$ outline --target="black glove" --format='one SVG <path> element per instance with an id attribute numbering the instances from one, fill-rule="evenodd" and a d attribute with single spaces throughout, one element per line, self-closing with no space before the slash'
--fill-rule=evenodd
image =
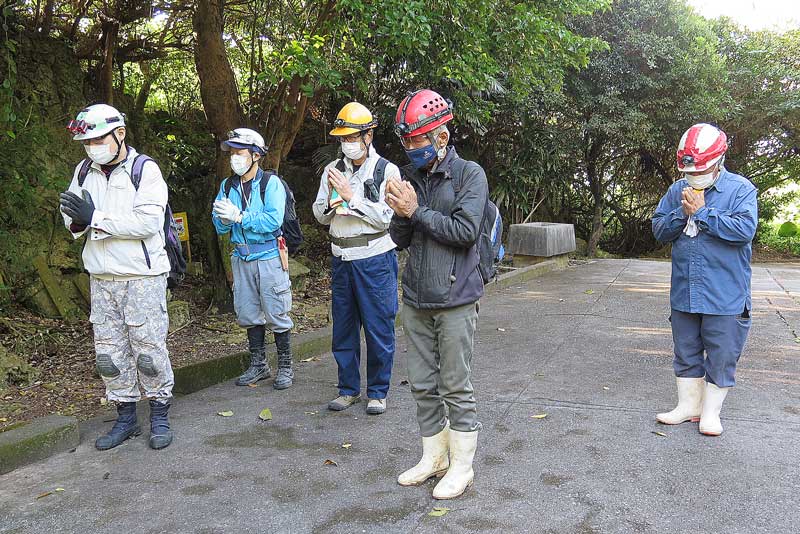
<path id="1" fill-rule="evenodd" d="M 81 226 L 88 226 L 91 222 L 95 208 L 93 201 L 89 192 L 84 189 L 82 192 L 82 198 L 69 191 L 60 194 L 60 203 L 62 211 L 71 218 L 74 223 Z"/>

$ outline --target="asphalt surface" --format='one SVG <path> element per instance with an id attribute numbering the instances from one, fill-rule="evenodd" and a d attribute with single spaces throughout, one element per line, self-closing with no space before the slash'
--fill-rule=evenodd
<path id="1" fill-rule="evenodd" d="M 92 441 L 109 423 L 100 418 L 84 425 L 80 448 L 0 477 L 0 533 L 395 533 L 527 532 L 556 533 L 677 532 L 800 532 L 800 342 L 800 265 L 762 265 L 754 267 L 754 323 L 734 388 L 722 411 L 725 432 L 719 439 L 699 435 L 696 423 L 667 427 L 656 424 L 654 414 L 673 407 L 675 395 L 668 316 L 669 262 L 607 260 L 578 265 L 496 293 L 482 300 L 473 368 L 480 416 L 484 426 L 475 463 L 476 483 L 460 500 L 437 502 L 430 497 L 434 481 L 413 489 L 397 486 L 396 475 L 415 464 L 421 451 L 413 402 L 405 380 L 405 341 L 400 336 L 387 414 L 367 417 L 364 402 L 342 413 L 327 412 L 326 403 L 336 395 L 336 366 L 330 354 L 297 366 L 295 387 L 279 393 L 266 381 L 256 388 L 235 387 L 231 381 L 176 400 L 172 419 L 176 434 L 174 445 L 158 453 L 147 448 L 147 432 L 112 451 L 97 452 Z M 271 408 L 273 420 L 265 422 L 257 418 L 262 408 Z M 435 506 L 451 509 L 440 518 L 427 515 Z M 145 409 L 138 416 L 146 427 Z M 216 415 L 229 409 L 231 418 Z"/>

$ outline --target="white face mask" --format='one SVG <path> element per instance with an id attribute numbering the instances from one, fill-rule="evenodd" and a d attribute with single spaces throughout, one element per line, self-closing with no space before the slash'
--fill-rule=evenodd
<path id="1" fill-rule="evenodd" d="M 362 158 L 365 154 L 366 150 L 363 148 L 362 144 L 359 140 L 358 142 L 342 142 L 341 145 L 343 155 L 352 160 L 358 160 Z"/>
<path id="2" fill-rule="evenodd" d="M 84 147 L 88 157 L 95 162 L 102 165 L 108 163 L 114 159 L 114 155 L 111 151 L 109 144 L 103 144 L 101 145 L 84 145 Z"/>
<path id="3" fill-rule="evenodd" d="M 688 174 L 688 173 L 684 175 L 687 180 L 689 184 L 693 189 L 700 190 L 704 190 L 708 188 L 713 185 L 716 180 L 715 173 L 717 169 L 713 169 L 709 172 L 701 175 L 692 175 Z"/>
<path id="4" fill-rule="evenodd" d="M 242 155 L 232 155 L 230 159 L 230 164 L 231 168 L 235 174 L 241 176 L 247 173 L 250 169 L 253 163 L 250 157 Z"/>

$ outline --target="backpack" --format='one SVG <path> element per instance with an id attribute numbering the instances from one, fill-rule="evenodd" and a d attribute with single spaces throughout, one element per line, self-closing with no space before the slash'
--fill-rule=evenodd
<path id="1" fill-rule="evenodd" d="M 276 174 L 274 170 L 268 169 L 263 172 L 268 178 L 264 180 L 263 176 L 260 182 L 260 194 L 263 205 L 265 195 L 265 190 L 272 176 L 278 177 L 285 191 L 286 197 L 286 204 L 285 208 L 284 219 L 280 229 L 272 234 L 277 238 L 281 236 L 285 238 L 289 254 L 294 255 L 298 250 L 304 239 L 295 206 L 295 197 L 289 186 L 283 178 Z M 225 180 L 224 191 L 225 197 L 229 197 L 230 192 L 234 185 L 239 185 L 241 180 L 239 176 L 232 176 Z"/>
<path id="2" fill-rule="evenodd" d="M 491 282 L 497 275 L 497 267 L 504 256 L 504 248 L 502 244 L 503 223 L 499 209 L 488 197 L 479 229 L 479 235 L 475 245 L 479 255 L 479 263 L 478 268 L 485 285 Z M 464 171 L 468 162 L 459 158 L 453 161 L 451 169 L 451 182 L 456 196 L 461 191 Z"/>
<path id="3" fill-rule="evenodd" d="M 373 169 L 373 175 L 371 179 L 369 177 L 364 184 L 364 198 L 377 203 L 380 199 L 380 188 L 384 180 L 386 167 L 389 161 L 382 157 L 381 156 Z M 339 159 L 334 167 L 342 173 L 346 170 L 344 160 Z"/>
<path id="4" fill-rule="evenodd" d="M 168 257 L 170 266 L 167 282 L 168 288 L 173 289 L 183 280 L 187 267 L 180 242 L 177 226 L 174 220 L 171 206 L 167 203 L 165 210 L 163 233 L 165 241 L 164 247 Z M 142 176 L 143 164 L 154 160 L 143 154 L 138 154 L 134 157 L 130 178 L 133 186 L 138 192 Z M 79 187 L 82 187 L 91 166 L 92 162 L 89 158 L 83 160 L 77 179 Z"/>

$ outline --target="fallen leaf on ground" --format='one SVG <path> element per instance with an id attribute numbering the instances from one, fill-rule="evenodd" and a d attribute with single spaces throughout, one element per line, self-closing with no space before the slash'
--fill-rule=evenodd
<path id="1" fill-rule="evenodd" d="M 324 465 L 334 466 L 338 466 L 338 463 L 332 460 L 328 459 L 326 459 L 323 464 Z"/>
<path id="2" fill-rule="evenodd" d="M 543 419 L 547 417 L 547 414 L 545 413 L 541 413 L 543 414 L 539 414 L 531 416 L 531 418 L 536 419 Z"/>
<path id="3" fill-rule="evenodd" d="M 319 361 L 319 358 L 317 357 L 311 357 L 307 358 L 299 360 L 299 362 L 304 363 Z"/>
<path id="4" fill-rule="evenodd" d="M 352 445 L 351 443 L 343 443 L 340 448 L 349 449 L 353 446 Z"/>
<path id="5" fill-rule="evenodd" d="M 108 402 L 107 398 L 104 397 L 99 399 L 101 400 L 99 401 L 101 406 L 105 406 L 109 403 Z"/>
<path id="6" fill-rule="evenodd" d="M 590 295 L 594 293 L 594 290 L 590 289 L 585 291 L 585 294 Z"/>
<path id="7" fill-rule="evenodd" d="M 110 472 L 106 472 L 103 476 L 103 480 L 106 480 L 110 478 L 111 474 Z"/>
<path id="8" fill-rule="evenodd" d="M 435 507 L 432 511 L 427 514 L 429 516 L 436 517 L 440 517 L 446 515 L 450 510 L 449 508 L 439 507 Z"/>
<path id="9" fill-rule="evenodd" d="M 64 488 L 60 488 L 60 487 L 55 489 L 56 492 L 64 492 L 65 490 Z"/>
<path id="10" fill-rule="evenodd" d="M 270 409 L 269 408 L 265 408 L 260 412 L 259 417 L 261 420 L 265 421 L 272 420 L 272 414 Z"/>
<path id="11" fill-rule="evenodd" d="M 8 419 L 6 417 L 2 417 L 1 419 L 0 417 L 0 422 L 7 422 Z"/>
<path id="12" fill-rule="evenodd" d="M 252 383 L 251 384 L 247 384 L 247 387 L 253 388 L 257 388 L 258 386 L 258 384 Z"/>
<path id="13" fill-rule="evenodd" d="M 658 436 L 664 437 L 668 437 L 667 436 L 665 433 L 658 431 L 653 431 L 652 433 Z"/>
<path id="14" fill-rule="evenodd" d="M 52 495 L 52 492 L 48 491 L 41 494 L 36 497 L 37 500 Z"/>
<path id="15" fill-rule="evenodd" d="M 497 331 L 501 332 L 505 332 L 506 331 L 505 328 L 501 328 L 499 327 L 498 326 Z"/>
<path id="16" fill-rule="evenodd" d="M 218 415 L 224 417 L 230 417 L 234 415 L 234 412 L 232 411 L 222 411 L 217 414 Z"/>

